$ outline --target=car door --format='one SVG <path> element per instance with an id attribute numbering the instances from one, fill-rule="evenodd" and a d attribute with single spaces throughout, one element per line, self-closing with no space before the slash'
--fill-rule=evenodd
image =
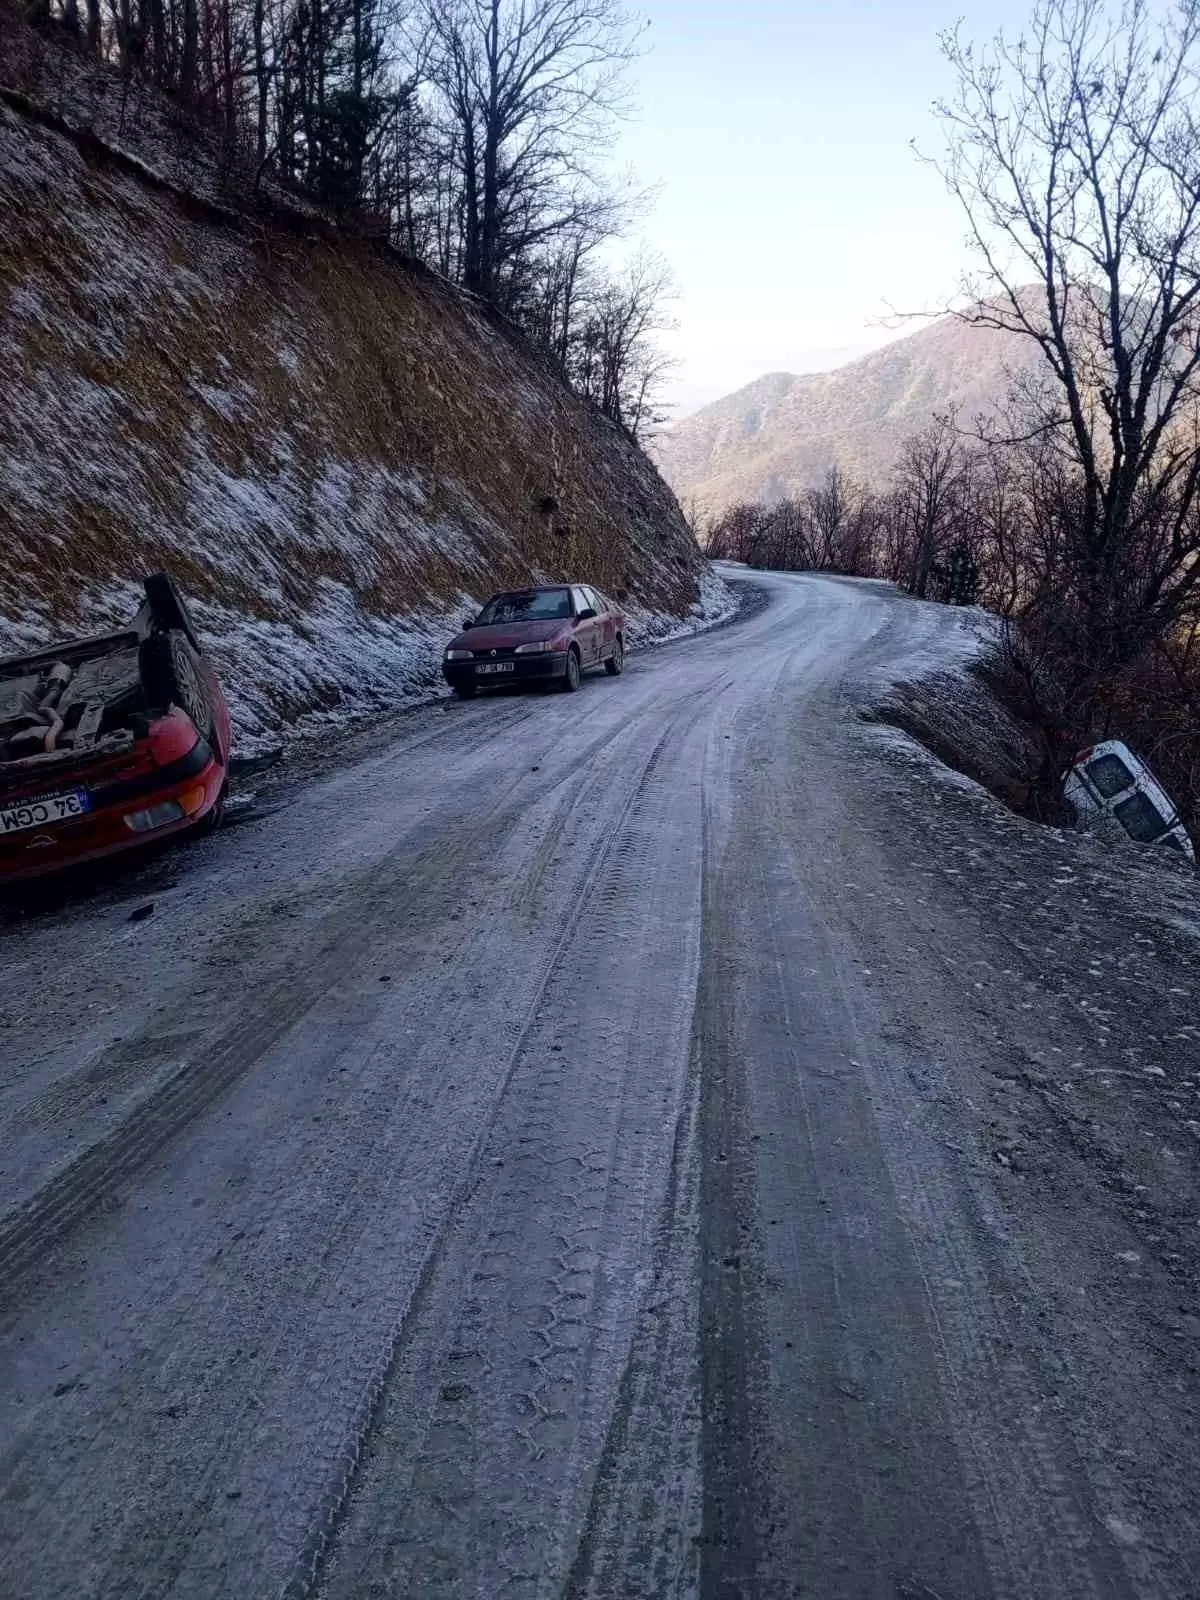
<path id="1" fill-rule="evenodd" d="M 598 619 L 590 618 L 583 621 L 576 621 L 574 635 L 580 652 L 581 664 L 586 668 L 595 665 L 599 657 L 599 628 Z M 574 611 L 577 617 L 586 610 L 595 610 L 588 599 L 585 590 L 580 587 L 575 587 L 571 590 Z"/>
<path id="2" fill-rule="evenodd" d="M 589 586 L 584 586 L 584 592 L 589 604 L 598 613 L 595 625 L 597 645 L 597 661 L 604 661 L 612 654 L 613 627 L 611 615 L 605 599 L 600 593 Z"/>

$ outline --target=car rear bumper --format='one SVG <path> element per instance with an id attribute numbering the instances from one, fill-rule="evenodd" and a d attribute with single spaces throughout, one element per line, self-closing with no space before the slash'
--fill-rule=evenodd
<path id="1" fill-rule="evenodd" d="M 89 785 L 84 775 L 73 784 L 68 774 L 54 781 L 56 790 L 87 789 L 93 808 L 79 817 L 0 835 L 0 885 L 37 877 L 154 842 L 190 828 L 202 820 L 217 804 L 226 780 L 226 768 L 203 739 L 188 754 L 155 771 L 105 784 Z M 136 814 L 174 803 L 181 815 L 138 831 L 126 820 Z"/>
<path id="2" fill-rule="evenodd" d="M 479 667 L 493 664 L 489 659 L 467 662 L 443 662 L 443 675 L 450 686 L 456 688 L 473 685 L 480 689 L 561 678 L 566 674 L 567 652 L 551 654 L 536 654 L 512 657 L 497 663 L 513 670 L 493 673 L 477 671 Z"/>

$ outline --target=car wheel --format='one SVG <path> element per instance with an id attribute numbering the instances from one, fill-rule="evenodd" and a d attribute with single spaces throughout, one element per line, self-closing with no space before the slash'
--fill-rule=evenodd
<path id="1" fill-rule="evenodd" d="M 194 650 L 199 654 L 201 649 L 198 636 L 185 602 L 173 579 L 165 573 L 147 575 L 142 582 L 154 622 L 161 631 L 177 631 L 183 633 Z"/>
<path id="2" fill-rule="evenodd" d="M 611 676 L 619 676 L 623 670 L 624 660 L 623 640 L 618 636 L 615 641 L 612 655 L 605 663 L 606 672 Z"/>
<path id="3" fill-rule="evenodd" d="M 202 738 L 211 741 L 214 729 L 214 713 L 203 678 L 198 658 L 182 631 L 151 634 L 139 647 L 139 667 L 147 698 L 153 710 L 175 704 L 188 715 Z"/>
<path id="4" fill-rule="evenodd" d="M 568 652 L 565 675 L 562 681 L 564 692 L 573 693 L 579 689 L 581 681 L 581 664 L 578 652 L 573 645 Z"/>
<path id="5" fill-rule="evenodd" d="M 194 837 L 204 837 L 217 831 L 223 822 L 229 783 L 225 782 L 222 786 L 215 804 L 211 809 L 194 827 L 191 832 Z"/>
<path id="6" fill-rule="evenodd" d="M 474 698 L 477 692 L 477 686 L 472 683 L 463 683 L 465 684 L 455 685 L 453 691 L 456 697 L 463 700 Z"/>

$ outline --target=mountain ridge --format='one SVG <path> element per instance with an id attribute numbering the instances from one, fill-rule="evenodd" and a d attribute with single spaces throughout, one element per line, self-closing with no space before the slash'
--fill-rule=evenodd
<path id="1" fill-rule="evenodd" d="M 652 455 L 686 510 L 700 516 L 716 515 L 739 501 L 775 502 L 814 484 L 835 464 L 870 487 L 881 487 L 889 477 L 904 439 L 928 424 L 938 413 L 953 410 L 968 418 L 993 414 L 1005 397 L 1013 377 L 1037 358 L 1031 346 L 1017 336 L 949 315 L 828 372 L 805 374 L 770 372 L 681 420 L 653 442 Z"/>

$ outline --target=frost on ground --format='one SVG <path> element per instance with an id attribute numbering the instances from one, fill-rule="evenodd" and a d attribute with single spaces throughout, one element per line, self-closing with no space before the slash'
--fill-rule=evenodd
<path id="1" fill-rule="evenodd" d="M 278 747 L 281 737 L 305 740 L 374 715 L 390 713 L 447 692 L 440 669 L 444 646 L 487 596 L 463 593 L 449 610 L 383 617 L 362 613 L 347 586 L 325 580 L 308 610 L 295 621 L 255 618 L 209 602 L 193 603 L 194 619 L 210 648 L 233 714 L 238 756 L 253 757 Z M 635 607 L 628 613 L 630 650 L 704 631 L 729 619 L 736 611 L 737 599 L 715 575 L 704 573 L 700 597 L 685 620 Z M 88 610 L 96 628 L 118 627 L 133 614 L 141 600 L 137 586 L 125 583 L 96 598 Z M 13 626 L 0 616 L 0 646 L 15 649 L 38 645 L 48 636 L 47 629 L 29 621 Z"/>
<path id="2" fill-rule="evenodd" d="M 1017 771 L 1024 732 L 993 697 L 948 618 L 946 655 L 933 645 L 916 671 L 909 661 L 865 677 L 855 762 L 863 787 L 847 819 L 853 829 L 886 837 L 888 872 L 871 886 L 892 899 L 903 919 L 897 941 L 922 959 L 935 995 L 939 974 L 964 1003 L 955 1028 L 974 1027 L 987 1044 L 981 1069 L 957 1087 L 953 1116 L 967 1112 L 979 1138 L 969 1155 L 978 1184 L 999 1184 L 1004 1206 L 993 1223 L 998 1232 L 1020 1218 L 1032 1268 L 1043 1272 L 1079 1342 L 1063 1359 L 1114 1398 L 1142 1389 L 1194 1436 L 1200 1326 L 1200 1030 L 1195 975 L 1200 953 L 1200 879 L 1172 852 L 1031 821 L 997 798 L 1006 761 Z M 1169 1479 L 1167 1500 L 1133 1452 L 1080 1441 L 1116 1474 L 1146 1517 L 1165 1515 L 1183 1527 L 1194 1500 L 1194 1480 L 1184 1470 Z M 932 1002 L 913 993 L 914 1030 Z M 935 1084 L 939 1063 L 912 1069 Z M 1126 1352 L 1115 1382 L 1112 1363 L 1118 1347 Z"/>
<path id="3" fill-rule="evenodd" d="M 919 608 L 925 632 L 904 657 L 873 673 L 867 680 L 869 694 L 861 709 L 865 719 L 880 724 L 876 734 L 897 749 L 907 747 L 921 760 L 999 798 L 1012 809 L 1027 814 L 1036 808 L 1031 776 L 1038 771 L 1042 758 L 1036 730 L 1016 719 L 994 688 L 1000 670 L 1001 619 L 978 608 L 949 609 L 940 605 L 901 598 L 897 590 L 897 603 Z M 1069 821 L 1065 810 L 1050 820 Z"/>
<path id="4" fill-rule="evenodd" d="M 707 627 L 733 608 L 728 592 L 707 567 L 668 488 L 624 433 L 567 391 L 525 342 L 449 286 L 339 232 L 313 212 L 313 229 L 280 228 L 273 213 L 239 211 L 198 136 L 179 142 L 145 93 L 116 126 L 94 69 L 59 57 L 26 70 L 18 95 L 0 99 L 0 190 L 9 202 L 0 234 L 0 501 L 5 559 L 0 564 L 0 652 L 122 624 L 138 605 L 140 576 L 165 567 L 179 580 L 231 694 L 241 750 L 250 754 L 280 736 L 409 702 L 439 686 L 439 649 L 467 611 L 497 589 L 568 577 L 597 584 L 628 611 L 634 643 Z M 91 129 L 101 142 L 82 145 L 66 128 Z M 2 87 L 21 63 L 0 61 Z"/>
<path id="5" fill-rule="evenodd" d="M 1119 828 L 1078 830 L 1065 803 L 1057 825 L 1041 825 L 1021 815 L 1029 771 L 1038 756 L 1029 727 L 1018 722 L 996 695 L 988 678 L 989 659 L 999 638 L 999 619 L 976 609 L 948 617 L 943 607 L 929 606 L 930 640 L 867 678 L 868 698 L 861 707 L 872 747 L 885 753 L 885 768 L 907 774 L 903 790 L 915 779 L 932 795 L 939 816 L 961 819 L 965 838 L 958 840 L 949 826 L 937 831 L 948 855 L 963 857 L 954 874 L 975 873 L 984 862 L 991 873 L 1002 870 L 1009 851 L 1012 875 L 1006 885 L 1057 902 L 1063 928 L 1076 927 L 1081 914 L 1094 915 L 1102 905 L 1118 924 L 1135 927 L 1130 948 L 1150 943 L 1143 929 L 1151 922 L 1164 940 L 1200 940 L 1200 879 L 1194 867 L 1170 850 L 1136 844 Z M 1043 856 L 1044 868 L 1022 873 L 1021 858 Z M 982 827 L 990 835 L 990 848 L 983 853 L 975 836 Z M 1097 965 L 1091 958 L 1080 963 L 1080 973 Z"/>
<path id="6" fill-rule="evenodd" d="M 440 663 L 445 642 L 474 604 L 467 596 L 453 614 L 378 617 L 361 614 L 345 586 L 327 584 L 318 604 L 295 626 L 233 615 L 221 619 L 204 607 L 203 624 L 220 642 L 215 653 L 233 711 L 239 756 L 253 756 L 277 744 L 281 727 L 293 738 L 314 736 L 371 714 L 397 710 L 442 690 Z"/>
<path id="7" fill-rule="evenodd" d="M 1098 1146 L 1098 1157 L 1143 1223 L 1152 1204 L 1170 1215 L 1157 1218 L 1155 1244 L 1165 1247 L 1167 1223 L 1186 1232 L 1188 1287 L 1200 1290 L 1200 1264 L 1193 1241 L 1200 1212 L 1197 1157 L 1200 1153 L 1200 1029 L 1193 976 L 1200 953 L 1200 887 L 1195 870 L 1171 851 L 1113 842 L 1075 829 L 1038 825 L 1013 813 L 975 782 L 943 765 L 915 740 L 893 727 L 862 727 L 863 762 L 915 881 L 955 884 L 1010 952 L 1013 972 L 1029 974 L 1029 1006 L 1037 990 L 1054 992 L 1089 1040 L 1069 1052 L 1048 1021 L 1040 1060 L 1009 1072 L 1010 1045 L 998 1035 L 996 1073 L 1003 1081 L 1019 1083 L 1063 1121 L 1073 1148 Z M 1014 1132 L 1007 1148 L 1010 1161 L 1019 1164 L 1021 1138 L 1032 1138 L 1036 1119 L 1029 1113 L 1026 1133 Z M 1026 1163 L 1053 1161 L 1043 1127 Z M 1006 975 L 980 971 L 976 985 L 981 994 Z"/>
<path id="8" fill-rule="evenodd" d="M 240 754 L 249 756 L 276 745 L 282 717 L 290 737 L 309 737 L 375 713 L 387 713 L 447 692 L 440 668 L 446 641 L 461 629 L 462 620 L 479 609 L 486 595 L 463 593 L 450 611 L 384 618 L 361 614 L 344 586 L 328 584 L 320 604 L 296 627 L 233 616 L 222 619 L 204 607 L 201 622 L 220 643 L 217 653 L 234 712 Z M 736 598 L 720 580 L 705 572 L 701 580 L 701 596 L 685 620 L 636 608 L 629 616 L 631 649 L 701 631 L 727 620 L 736 609 Z M 288 711 L 293 700 L 309 708 L 292 717 Z"/>
<path id="9" fill-rule="evenodd" d="M 997 689 L 1005 670 L 1000 651 L 1002 619 L 975 607 L 952 612 L 938 605 L 902 600 L 905 605 L 921 607 L 930 632 L 903 657 L 863 677 L 867 693 L 859 708 L 865 721 L 875 724 L 874 741 L 887 745 L 895 757 L 935 777 L 939 783 L 992 804 L 994 796 L 1018 814 L 1057 824 L 1055 836 L 1081 839 L 1071 807 L 1063 799 L 1049 816 L 1044 798 L 1034 805 L 1031 778 L 1045 758 L 1036 728 L 1015 716 Z M 1152 871 L 1165 870 L 1171 883 L 1183 872 L 1185 882 L 1195 882 L 1195 869 L 1134 843 L 1118 825 L 1101 823 L 1087 831 L 1089 842 L 1103 854 L 1120 858 L 1121 870 L 1135 871 L 1135 861 Z"/>
<path id="10" fill-rule="evenodd" d="M 711 566 L 705 566 L 700 575 L 698 596 L 685 617 L 679 618 L 660 612 L 651 611 L 634 603 L 627 603 L 624 608 L 628 623 L 630 644 L 634 648 L 643 645 L 666 642 L 710 629 L 730 620 L 737 612 L 739 605 L 738 597 Z"/>
<path id="11" fill-rule="evenodd" d="M 995 835 L 989 860 L 996 866 L 1007 848 L 1027 856 L 1032 850 L 1047 855 L 1046 880 L 1051 889 L 1085 889 L 1084 903 L 1093 906 L 1097 898 L 1129 917 L 1153 920 L 1165 933 L 1200 939 L 1200 880 L 1194 867 L 1170 850 L 1135 844 L 1122 830 L 1078 830 L 1065 803 L 1059 825 L 1040 825 L 1019 814 L 1030 766 L 1037 756 L 1030 729 L 1016 720 L 993 691 L 988 678 L 989 660 L 999 637 L 999 619 L 974 608 L 948 616 L 944 607 L 928 604 L 929 637 L 883 669 L 863 676 L 867 693 L 860 707 L 872 748 L 885 752 L 885 765 L 934 790 L 934 804 L 958 817 L 975 816 Z M 972 867 L 983 859 L 967 839 L 960 847 Z M 947 848 L 958 843 L 946 833 Z M 1017 876 L 1016 887 L 1031 888 Z"/>

